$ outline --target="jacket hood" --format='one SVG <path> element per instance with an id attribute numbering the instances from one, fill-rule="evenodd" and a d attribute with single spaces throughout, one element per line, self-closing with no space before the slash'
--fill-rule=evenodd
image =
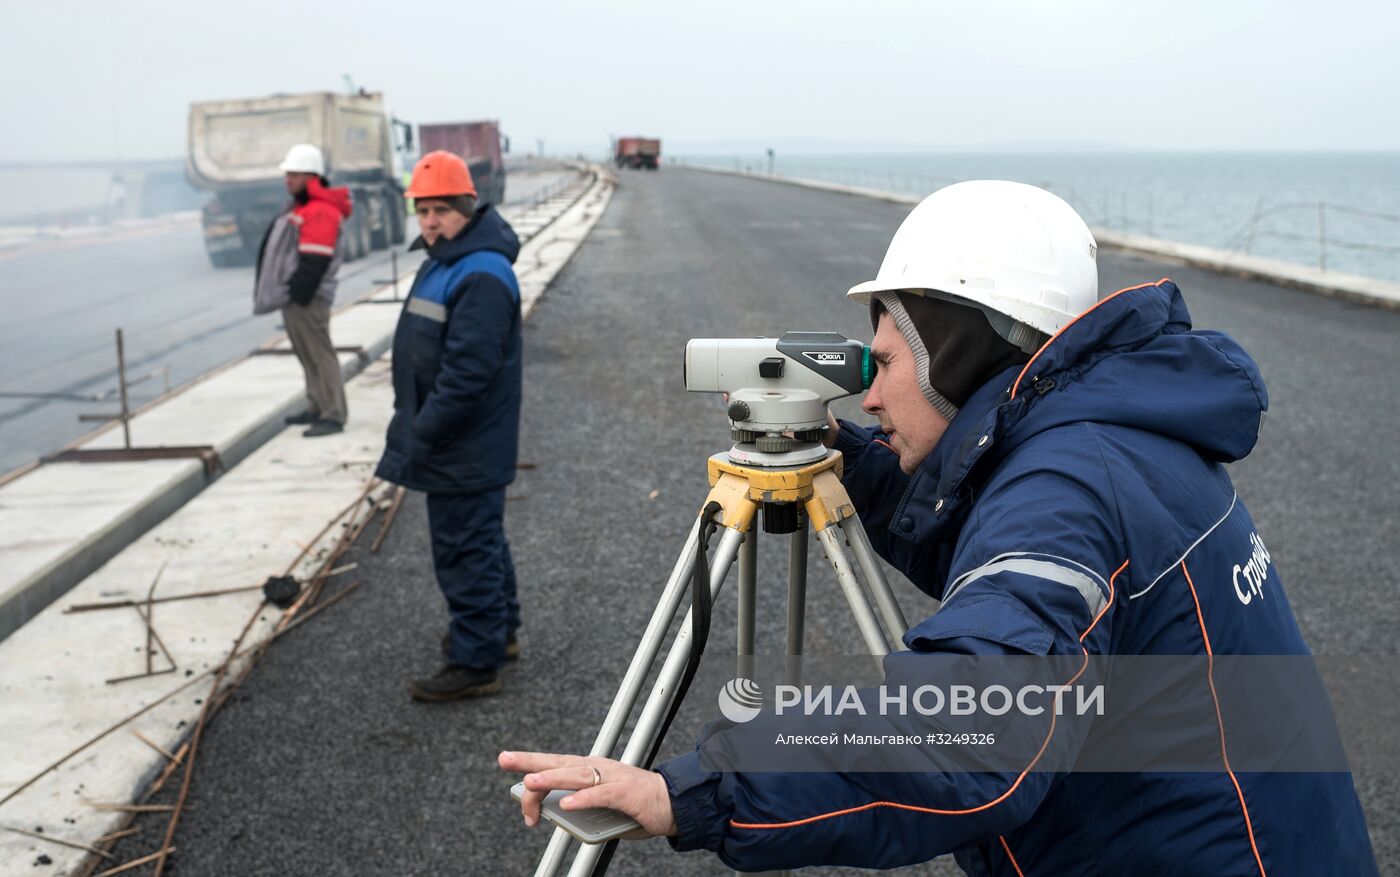
<path id="1" fill-rule="evenodd" d="M 309 201 L 321 201 L 331 205 L 344 217 L 349 217 L 353 209 L 351 196 L 348 187 L 331 187 L 323 186 L 318 178 L 313 177 L 307 181 L 307 195 Z"/>
<path id="2" fill-rule="evenodd" d="M 520 242 L 514 230 L 490 204 L 478 209 L 467 226 L 457 237 L 449 240 L 440 239 L 429 247 L 420 235 L 410 246 L 410 250 L 425 249 L 431 259 L 450 265 L 471 253 L 483 250 L 490 250 L 502 253 L 513 265 L 520 251 Z"/>
<path id="3" fill-rule="evenodd" d="M 957 415 L 912 480 L 904 501 L 931 490 L 948 500 L 938 527 L 955 526 L 970 493 L 1001 459 L 1038 434 L 1068 424 L 1086 422 L 1124 426 L 1159 434 L 1192 445 L 1209 459 L 1228 463 L 1242 458 L 1254 449 L 1267 407 L 1267 392 L 1256 364 L 1232 338 L 1215 331 L 1192 331 L 1187 308 L 1175 283 L 1166 280 L 1122 290 L 1106 298 L 1062 329 L 1022 368 L 1009 369 L 976 391 Z"/>
<path id="4" fill-rule="evenodd" d="M 1027 397 L 1027 411 L 1007 436 L 1013 446 L 1039 432 L 1070 422 L 1087 421 L 1142 429 L 1190 444 L 1212 459 L 1228 463 L 1243 458 L 1255 447 L 1268 405 L 1266 388 L 1256 363 L 1231 337 L 1216 331 L 1192 331 L 1189 313 L 1176 283 L 1166 280 L 1122 290 L 1108 297 L 1063 329 L 1028 363 L 1012 386 L 1011 400 Z"/>

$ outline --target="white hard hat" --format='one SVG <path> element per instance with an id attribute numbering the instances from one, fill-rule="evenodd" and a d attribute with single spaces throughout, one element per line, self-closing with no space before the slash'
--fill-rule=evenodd
<path id="1" fill-rule="evenodd" d="M 325 173 L 325 161 L 321 150 L 316 145 L 302 143 L 291 146 L 279 168 L 283 172 L 291 172 L 312 173 L 322 177 Z"/>
<path id="2" fill-rule="evenodd" d="M 866 306 L 874 294 L 886 291 L 931 295 L 982 309 L 998 333 L 1014 344 L 1025 347 L 1031 334 L 1052 335 L 1098 301 L 1096 242 L 1086 224 L 1065 201 L 1043 189 L 1015 182 L 986 180 L 957 183 L 930 194 L 906 217 L 892 239 L 876 279 L 851 287 L 847 297 Z M 1016 323 L 1037 330 L 1029 334 Z"/>

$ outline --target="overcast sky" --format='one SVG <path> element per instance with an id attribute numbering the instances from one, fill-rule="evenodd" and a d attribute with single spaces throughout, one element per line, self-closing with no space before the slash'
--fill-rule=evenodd
<path id="1" fill-rule="evenodd" d="M 1383 2 L 1222 0 L 867 2 L 824 0 L 773 2 L 622 0 L 611 2 L 306 2 L 255 0 L 208 2 L 0 0 L 0 161 L 183 156 L 187 106 L 195 100 L 342 88 L 345 73 L 359 86 L 383 92 L 394 114 L 415 122 L 499 118 L 519 153 L 543 138 L 547 152 L 605 149 L 610 133 L 663 136 L 671 153 L 776 145 L 787 151 L 858 151 L 867 149 L 1106 148 L 1269 150 L 1400 149 L 1400 6 Z"/>

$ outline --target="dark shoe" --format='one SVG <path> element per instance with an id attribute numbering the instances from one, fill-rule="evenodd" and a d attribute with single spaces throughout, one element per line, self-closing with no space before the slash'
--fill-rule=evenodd
<path id="1" fill-rule="evenodd" d="M 410 694 L 415 701 L 438 702 L 495 694 L 501 691 L 501 681 L 495 671 L 469 668 L 449 664 L 432 677 L 417 679 L 410 682 Z"/>
<path id="2" fill-rule="evenodd" d="M 317 420 L 311 427 L 303 432 L 303 437 L 317 437 L 335 434 L 342 432 L 344 428 L 343 424 L 330 420 Z"/>
<path id="3" fill-rule="evenodd" d="M 507 636 L 505 651 L 505 660 L 512 661 L 518 660 L 520 653 L 520 647 L 515 632 L 511 631 Z M 444 657 L 450 657 L 451 651 L 451 642 L 450 633 L 443 635 L 441 643 L 441 650 Z"/>
<path id="4" fill-rule="evenodd" d="M 288 425 L 310 425 L 316 423 L 320 416 L 308 410 L 298 414 L 285 417 L 283 422 Z"/>

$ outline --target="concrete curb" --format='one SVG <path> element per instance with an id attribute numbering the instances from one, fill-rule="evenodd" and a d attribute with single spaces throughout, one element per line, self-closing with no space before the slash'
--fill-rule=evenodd
<path id="1" fill-rule="evenodd" d="M 217 480 L 206 475 L 202 463 L 193 459 L 112 464 L 54 464 L 36 467 L 0 487 L 0 513 L 27 503 L 43 507 L 46 478 L 54 478 L 54 467 L 84 466 L 83 474 L 97 482 L 124 466 L 126 474 L 139 470 L 147 483 L 152 479 L 163 482 L 73 541 L 55 537 L 64 547 L 7 585 L 0 580 L 0 639 L 6 637 Z M 612 187 L 611 178 L 590 167 L 591 179 L 565 204 L 547 208 L 553 211 L 523 245 L 520 262 L 531 261 L 521 272 L 522 305 L 527 314 L 554 276 L 563 268 L 593 223 L 578 224 L 587 204 L 606 203 Z M 341 358 L 342 376 L 348 381 L 390 349 L 398 310 L 378 304 L 378 328 L 356 314 L 366 302 L 390 300 L 406 296 L 414 280 L 411 274 L 335 309 L 337 344 L 359 343 L 366 355 L 344 354 Z M 220 441 L 212 442 L 228 471 L 285 429 L 284 418 L 305 408 L 304 394 L 299 389 L 268 385 L 269 399 L 284 391 L 284 401 L 262 409 L 254 421 L 237 427 Z M 162 398 L 161 405 L 176 400 L 198 407 L 187 394 L 214 380 L 238 381 L 229 375 L 231 365 L 246 367 L 250 356 L 218 368 Z M 80 441 L 85 447 L 117 447 L 116 433 L 109 428 Z M 264 349 L 287 348 L 285 336 L 265 345 Z M 574 246 L 554 247 L 561 236 L 567 236 Z M 24 482 L 40 475 L 32 491 L 26 490 Z M 159 405 L 142 409 L 142 417 L 158 410 Z M 187 443 L 166 438 L 162 444 Z M 540 256 L 545 247 L 551 248 L 547 258 Z"/>
<path id="2" fill-rule="evenodd" d="M 1328 297 L 1381 308 L 1400 310 L 1400 283 L 1353 274 L 1323 271 L 1303 265 L 1198 245 L 1176 242 L 1096 227 L 1092 232 L 1101 247 L 1123 252 L 1144 255 L 1178 264 L 1207 269 L 1225 275 L 1268 282 Z M 874 199 L 899 204 L 915 206 L 922 198 L 874 189 L 837 184 L 824 181 L 764 174 L 693 165 L 675 165 L 685 169 L 740 177 Z"/>

